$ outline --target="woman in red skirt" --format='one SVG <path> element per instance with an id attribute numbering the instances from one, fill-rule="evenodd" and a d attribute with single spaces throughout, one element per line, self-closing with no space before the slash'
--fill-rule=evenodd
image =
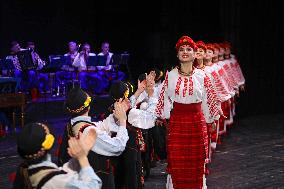
<path id="1" fill-rule="evenodd" d="M 156 112 L 157 116 L 166 119 L 170 119 L 168 128 L 167 139 L 168 166 L 167 169 L 168 173 L 167 188 L 182 189 L 197 189 L 206 188 L 204 173 L 204 166 L 208 159 L 208 140 L 207 127 L 206 123 L 212 123 L 219 118 L 219 112 L 216 93 L 209 78 L 202 69 L 194 69 L 192 64 L 195 56 L 195 43 L 189 36 L 183 36 L 178 41 L 176 45 L 177 54 L 180 64 L 174 69 L 167 73 L 160 92 Z"/>

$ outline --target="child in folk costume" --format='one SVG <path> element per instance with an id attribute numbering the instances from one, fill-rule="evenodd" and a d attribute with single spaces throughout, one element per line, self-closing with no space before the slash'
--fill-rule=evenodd
<path id="1" fill-rule="evenodd" d="M 55 164 L 51 162 L 51 156 L 49 152 L 54 143 L 54 137 L 50 132 L 49 128 L 44 123 L 31 123 L 24 127 L 18 136 L 17 143 L 18 154 L 25 160 L 19 167 L 13 187 L 13 189 L 23 189 L 42 188 L 55 189 L 59 188 L 70 189 L 78 188 L 83 189 L 100 189 L 102 184 L 100 179 L 91 167 L 87 158 L 88 153 L 95 143 L 96 141 L 96 134 L 95 130 L 90 131 L 85 137 L 79 134 L 80 138 L 70 138 L 68 142 L 69 144 L 68 152 L 70 156 L 74 158 L 67 163 L 62 166 L 64 167 L 59 167 Z"/>
<path id="2" fill-rule="evenodd" d="M 142 134 L 141 129 L 132 126 L 128 121 L 126 127 L 129 135 L 129 139 L 126 144 L 126 147 L 124 151 L 121 155 L 113 159 L 114 165 L 115 185 L 116 189 L 139 189 L 143 188 L 144 180 L 143 174 L 143 170 L 141 158 L 141 149 L 145 149 L 145 145 Z M 116 101 L 123 98 L 122 103 L 123 103 L 128 115 L 131 108 L 131 104 L 128 98 L 129 95 L 132 95 L 133 91 L 133 86 L 129 83 L 125 83 L 121 81 L 117 81 L 112 84 L 110 90 L 110 96 L 114 99 L 112 100 Z"/>
<path id="3" fill-rule="evenodd" d="M 65 104 L 67 110 L 71 116 L 71 120 L 66 126 L 62 144 L 61 143 L 59 154 L 59 164 L 66 162 L 70 158 L 66 155 L 66 151 L 69 144 L 65 142 L 71 137 L 74 136 L 78 136 L 78 132 L 82 132 L 85 136 L 90 130 L 95 129 L 98 134 L 96 143 L 91 150 L 88 155 L 90 163 L 94 170 L 98 175 L 101 179 L 103 183 L 102 188 L 109 189 L 114 189 L 115 187 L 114 179 L 112 171 L 111 160 L 111 156 L 119 156 L 124 150 L 127 142 L 129 138 L 128 133 L 126 127 L 126 119 L 127 119 L 125 111 L 123 107 L 122 102 L 117 102 L 113 105 L 115 106 L 113 114 L 109 115 L 105 120 L 97 122 L 91 122 L 91 117 L 88 115 L 90 110 L 91 97 L 84 91 L 81 88 L 75 87 L 68 94 Z M 112 131 L 117 133 L 116 137 L 111 137 Z"/>
<path id="4" fill-rule="evenodd" d="M 154 112 L 156 107 L 157 101 L 158 101 L 155 89 L 155 80 L 156 74 L 154 70 L 148 75 L 145 73 L 140 75 L 138 79 L 138 88 L 136 92 L 130 98 L 131 103 L 132 107 L 128 115 L 128 122 L 134 127 L 141 129 L 143 137 L 145 144 L 145 149 L 142 150 L 141 154 L 143 165 L 145 172 L 145 179 L 149 177 L 150 173 L 151 164 L 154 162 L 153 157 L 153 136 L 152 129 L 155 125 L 156 117 Z"/>
<path id="5" fill-rule="evenodd" d="M 215 100 L 217 97 L 209 77 L 202 70 L 193 68 L 193 63 L 195 55 L 195 43 L 189 36 L 182 36 L 176 44 L 177 55 L 180 65 L 167 73 L 160 93 L 156 111 L 157 117 L 170 118 L 168 127 L 167 142 L 168 174 L 167 184 L 168 188 L 173 188 L 177 189 L 186 188 L 206 188 L 205 178 L 204 171 L 205 173 L 204 165 L 209 161 L 208 156 L 208 144 L 207 123 L 212 123 L 220 118 L 218 104 Z"/>

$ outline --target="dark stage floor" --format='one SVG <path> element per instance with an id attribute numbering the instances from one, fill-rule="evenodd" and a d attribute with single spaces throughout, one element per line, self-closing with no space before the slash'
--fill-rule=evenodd
<path id="1" fill-rule="evenodd" d="M 244 189 L 248 188 L 253 189 L 270 189 L 284 188 L 284 126 L 284 114 L 267 115 L 244 118 L 237 121 L 234 127 L 230 129 L 229 133 L 223 141 L 221 145 L 217 146 L 217 150 L 213 155 L 213 160 L 210 166 L 210 174 L 207 178 L 207 185 L 209 189 L 229 189 L 233 188 L 240 189 Z M 63 101 L 59 99 L 56 101 L 44 101 L 36 103 L 32 103 L 27 106 L 26 122 L 44 120 L 48 122 L 57 136 L 62 132 L 62 128 L 69 117 L 62 113 L 63 107 Z M 14 172 L 21 159 L 16 154 L 15 134 L 10 133 L 8 136 L 0 138 L 0 189 L 11 188 L 11 184 L 9 180 L 10 173 Z M 165 188 L 166 175 L 165 170 L 166 164 L 157 163 L 158 166 L 152 169 L 150 178 L 145 182 L 145 189 L 156 189 Z M 57 146 L 54 146 L 52 153 L 54 153 Z"/>

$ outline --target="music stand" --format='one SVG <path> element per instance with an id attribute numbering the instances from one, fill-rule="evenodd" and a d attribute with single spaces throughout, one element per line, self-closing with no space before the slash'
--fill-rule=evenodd
<path id="1" fill-rule="evenodd" d="M 65 60 L 63 55 L 50 55 L 49 58 L 49 62 L 44 68 L 44 72 L 55 72 L 61 68 Z"/>
<path id="2" fill-rule="evenodd" d="M 95 56 L 97 57 L 96 60 L 97 58 L 96 62 L 96 66 L 106 66 L 107 57 L 105 56 Z"/>
<path id="3" fill-rule="evenodd" d="M 130 76 L 130 70 L 128 65 L 129 57 L 130 57 L 128 53 L 125 53 L 121 54 L 114 54 L 111 58 L 110 64 L 114 66 L 115 67 L 120 67 L 121 65 L 125 65 L 128 73 Z M 116 69 L 116 76 L 118 76 L 118 69 Z"/>
<path id="4" fill-rule="evenodd" d="M 95 67 L 97 64 L 97 56 L 89 56 L 87 61 L 86 64 L 87 67 Z"/>
<path id="5" fill-rule="evenodd" d="M 120 64 L 127 65 L 129 60 L 130 55 L 128 53 L 125 53 L 121 54 L 121 59 Z"/>
<path id="6" fill-rule="evenodd" d="M 62 65 L 66 65 L 72 67 L 72 65 L 71 56 L 69 55 L 65 56 L 63 56 L 63 60 L 64 60 Z"/>

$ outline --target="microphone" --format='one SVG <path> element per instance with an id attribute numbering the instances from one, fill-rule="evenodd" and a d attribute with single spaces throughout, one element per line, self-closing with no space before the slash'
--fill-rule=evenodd
<path id="1" fill-rule="evenodd" d="M 81 45 L 81 43 L 79 43 L 77 47 L 77 51 L 79 52 Z"/>

